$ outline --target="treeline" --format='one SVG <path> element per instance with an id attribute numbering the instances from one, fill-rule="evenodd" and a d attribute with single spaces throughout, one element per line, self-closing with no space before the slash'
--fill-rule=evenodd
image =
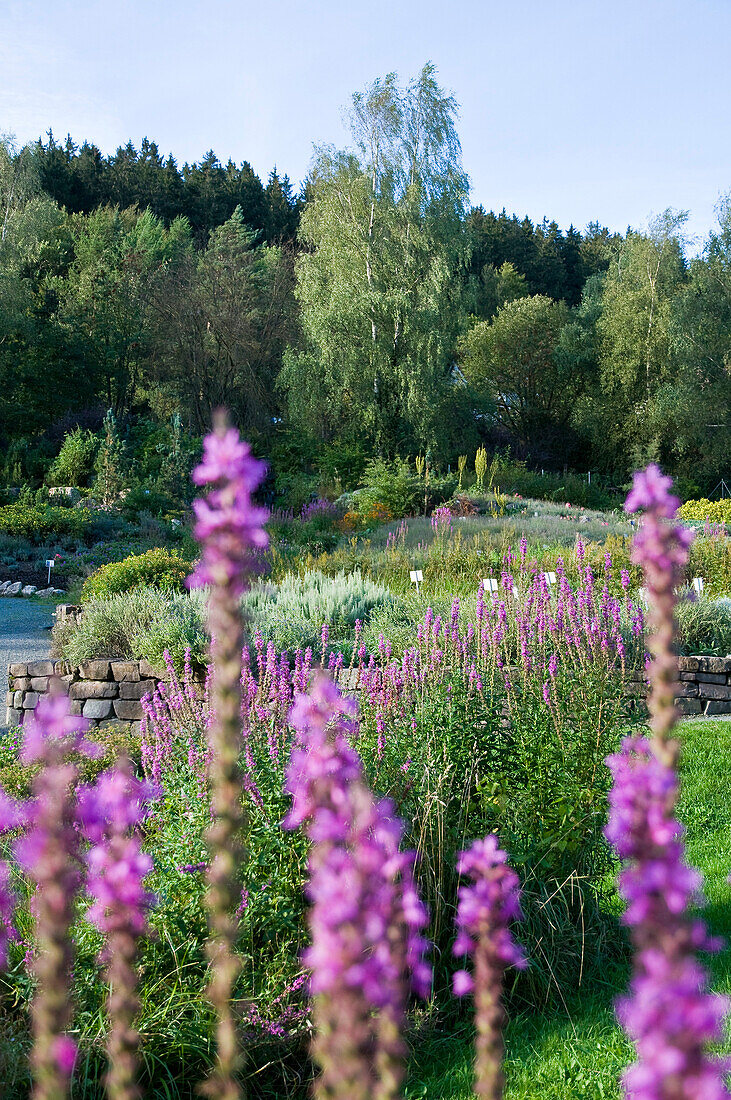
<path id="1" fill-rule="evenodd" d="M 470 206 L 455 121 L 458 108 L 428 65 L 405 87 L 391 74 L 352 98 L 350 149 L 318 148 L 301 195 L 274 171 L 265 186 L 248 165 L 221 164 L 213 153 L 182 169 L 148 140 L 105 158 L 95 146 L 47 139 L 20 149 L 0 143 L 0 473 L 6 482 L 42 480 L 66 433 L 77 425 L 98 429 L 107 408 L 127 435 L 180 416 L 189 434 L 203 433 L 217 404 L 225 404 L 282 478 L 304 476 L 354 484 L 369 457 L 430 453 L 433 464 L 446 464 L 483 443 L 548 468 L 592 468 L 619 485 L 636 464 L 656 459 L 683 481 L 688 492 L 710 491 L 727 470 L 731 443 L 731 207 L 721 203 L 718 224 L 699 256 L 688 260 L 683 241 L 683 215 L 666 212 L 644 232 L 611 233 L 596 222 L 583 231 Z"/>

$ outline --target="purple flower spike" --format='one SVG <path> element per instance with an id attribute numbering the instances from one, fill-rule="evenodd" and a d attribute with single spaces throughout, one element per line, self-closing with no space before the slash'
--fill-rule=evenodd
<path id="1" fill-rule="evenodd" d="M 128 760 L 123 760 L 113 769 L 100 776 L 95 786 L 85 788 L 79 795 L 79 815 L 85 835 L 91 846 L 86 854 L 88 891 L 93 899 L 86 918 L 105 934 L 106 947 L 101 954 L 110 988 L 108 1007 L 111 1025 L 107 1043 L 109 1066 L 106 1082 L 108 1094 L 116 1100 L 133 1100 L 138 1094 L 135 1083 L 137 1038 L 132 1021 L 138 1008 L 136 961 L 137 939 L 147 931 L 147 913 L 154 898 L 144 889 L 144 878 L 153 869 L 150 857 L 142 852 L 138 836 L 130 832 L 145 816 L 147 803 L 159 795 L 154 785 L 135 779 Z"/>
<path id="2" fill-rule="evenodd" d="M 404 1021 L 410 974 L 412 987 L 421 994 L 429 993 L 432 972 L 424 960 L 427 944 L 422 934 L 428 918 L 413 881 L 414 853 L 399 851 L 403 828 L 388 799 L 376 803 L 365 782 L 361 762 L 347 739 L 354 732 L 352 703 L 343 699 L 333 682 L 319 676 L 308 697 L 298 698 L 289 718 L 301 738 L 288 770 L 286 788 L 293 795 L 293 805 L 284 827 L 293 828 L 306 823 L 312 844 L 309 882 L 311 946 L 304 959 L 312 971 L 311 990 L 316 996 L 317 1035 L 314 1052 L 321 1066 L 323 1095 L 363 1098 L 375 1095 L 391 1098 L 398 1095 L 404 1052 L 400 1031 Z"/>
<path id="3" fill-rule="evenodd" d="M 723 1019 L 729 1008 L 729 999 L 707 992 L 707 975 L 695 957 L 697 950 L 716 951 L 721 945 L 709 937 L 703 922 L 690 916 L 687 909 L 701 903 L 701 876 L 686 864 L 682 828 L 673 813 L 678 788 L 674 769 L 658 759 L 648 739 L 627 737 L 620 752 L 606 761 L 614 777 L 606 835 L 625 864 L 618 883 L 627 905 L 623 920 L 631 928 L 636 954 L 630 994 L 619 1002 L 616 1014 L 637 1047 L 638 1061 L 627 1070 L 624 1080 L 627 1096 L 643 1100 L 664 1100 L 667 1096 L 681 1100 L 711 1100 L 729 1096 L 722 1080 L 731 1063 L 708 1055 L 706 1045 L 723 1038 Z"/>
<path id="4" fill-rule="evenodd" d="M 194 500 L 193 506 L 196 518 L 195 536 L 203 548 L 203 555 L 194 575 L 190 579 L 191 585 L 229 585 L 241 594 L 251 569 L 251 551 L 267 547 L 268 539 L 263 526 L 268 516 L 267 510 L 253 505 L 252 495 L 264 477 L 266 465 L 252 456 L 249 444 L 241 440 L 234 427 L 208 434 L 204 440 L 204 453 L 202 463 L 192 471 L 192 479 L 198 485 L 214 485 L 207 498 Z"/>
<path id="5" fill-rule="evenodd" d="M 486 1100 L 501 1100 L 503 1083 L 502 1065 L 503 1053 L 502 1030 L 504 1015 L 501 1000 L 504 970 L 509 966 L 523 968 L 527 965 L 524 955 L 513 939 L 509 926 L 512 921 L 521 919 L 519 879 L 508 865 L 506 853 L 500 849 L 495 835 L 489 835 L 460 854 L 457 866 L 459 873 L 472 881 L 459 888 L 456 921 L 458 934 L 453 947 L 454 955 L 471 955 L 474 968 L 472 976 L 465 970 L 456 971 L 453 980 L 453 992 L 458 996 L 474 993 L 476 1026 L 475 1089 L 477 1096 Z"/>
<path id="6" fill-rule="evenodd" d="M 36 1086 L 34 1095 L 41 1097 L 65 1096 L 73 1063 L 69 1054 L 74 1043 L 64 1034 L 71 1023 L 72 1009 L 69 986 L 73 963 L 73 951 L 70 931 L 74 913 L 74 904 L 81 880 L 81 869 L 73 787 L 78 769 L 69 761 L 72 751 L 94 755 L 96 748 L 84 739 L 86 722 L 69 714 L 69 700 L 63 695 L 42 696 L 24 731 L 21 759 L 43 765 L 33 780 L 32 798 L 27 807 L 27 830 L 15 844 L 15 855 L 20 866 L 36 886 L 34 902 L 36 950 L 32 965 L 37 984 L 32 1006 L 33 1038 L 32 1068 Z"/>

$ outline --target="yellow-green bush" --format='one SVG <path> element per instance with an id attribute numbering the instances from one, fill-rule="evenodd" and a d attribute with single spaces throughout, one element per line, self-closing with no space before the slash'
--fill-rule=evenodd
<path id="1" fill-rule="evenodd" d="M 58 538 L 65 537 L 75 539 L 82 539 L 90 534 L 92 526 L 92 517 L 85 510 L 41 504 L 14 503 L 0 507 L 0 534 L 26 540 L 37 545 Z"/>
<path id="2" fill-rule="evenodd" d="M 702 522 L 707 520 L 717 523 L 726 523 L 731 524 L 731 498 L 727 498 L 716 501 L 711 501 L 705 498 L 689 500 L 682 505 L 678 514 L 682 520 Z"/>
<path id="3" fill-rule="evenodd" d="M 192 568 L 191 562 L 183 559 L 180 553 L 162 548 L 154 548 L 138 555 L 132 555 L 119 562 L 111 562 L 102 566 L 86 579 L 82 591 L 82 602 L 104 598 L 126 592 L 141 586 L 150 586 L 169 591 L 184 591 L 185 581 Z"/>

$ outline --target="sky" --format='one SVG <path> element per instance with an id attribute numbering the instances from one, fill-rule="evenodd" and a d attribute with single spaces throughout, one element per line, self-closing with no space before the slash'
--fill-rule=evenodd
<path id="1" fill-rule="evenodd" d="M 343 116 L 353 92 L 393 70 L 406 81 L 429 59 L 437 65 L 439 81 L 460 103 L 459 131 L 474 204 L 582 228 L 592 219 L 621 232 L 670 207 L 691 211 L 687 230 L 697 244 L 714 224 L 718 196 L 731 189 L 731 65 L 731 0 L 383 0 L 44 0 L 0 0 L 0 132 L 13 132 L 21 143 L 52 130 L 57 138 L 91 139 L 107 154 L 131 139 L 137 146 L 146 135 L 180 163 L 196 160 L 212 147 L 221 159 L 248 160 L 264 181 L 274 165 L 298 185 L 306 175 L 314 143 L 349 144 Z"/>

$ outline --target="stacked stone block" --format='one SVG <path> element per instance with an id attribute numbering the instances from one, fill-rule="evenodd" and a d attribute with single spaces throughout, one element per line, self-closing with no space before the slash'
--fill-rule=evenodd
<path id="1" fill-rule="evenodd" d="M 146 660 L 127 661 L 107 659 L 85 660 L 73 667 L 66 662 L 50 660 L 13 664 L 8 669 L 9 690 L 7 696 L 6 725 L 16 725 L 22 722 L 25 713 L 34 709 L 40 696 L 49 692 L 61 692 L 69 696 L 71 713 L 83 716 L 94 726 L 111 722 L 124 722 L 138 728 L 143 714 L 141 698 L 152 692 L 161 680 Z"/>
<path id="2" fill-rule="evenodd" d="M 27 711 L 33 710 L 40 696 L 50 691 L 62 691 L 70 697 L 72 713 L 87 718 L 93 726 L 110 722 L 127 722 L 138 728 L 143 715 L 141 698 L 152 692 L 162 680 L 147 660 L 129 660 L 100 659 L 84 661 L 73 667 L 65 662 L 48 660 L 9 665 L 9 690 L 7 696 L 6 725 L 18 725 Z M 692 656 L 679 658 L 679 678 L 676 691 L 676 703 L 683 714 L 711 716 L 731 713 L 731 657 Z M 629 672 L 626 681 L 627 694 L 641 699 L 647 694 L 642 672 Z M 346 689 L 356 686 L 346 682 Z"/>

